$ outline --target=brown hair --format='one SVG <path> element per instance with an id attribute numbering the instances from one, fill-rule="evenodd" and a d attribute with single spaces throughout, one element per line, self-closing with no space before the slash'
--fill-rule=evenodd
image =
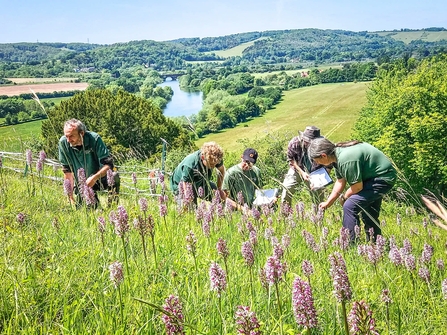
<path id="1" fill-rule="evenodd" d="M 216 142 L 212 141 L 213 142 L 205 142 L 200 149 L 201 153 L 206 160 L 214 160 L 220 162 L 222 161 L 223 157 L 223 150 L 220 145 L 219 146 Z"/>

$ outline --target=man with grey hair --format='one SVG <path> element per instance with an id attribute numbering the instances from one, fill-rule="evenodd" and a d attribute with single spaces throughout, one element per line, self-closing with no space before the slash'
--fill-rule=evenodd
<path id="1" fill-rule="evenodd" d="M 64 123 L 64 135 L 60 138 L 58 146 L 59 156 L 59 160 L 63 166 L 64 180 L 64 187 L 71 187 L 66 191 L 70 198 L 71 203 L 75 203 L 79 204 L 81 199 L 80 188 L 80 183 L 84 184 L 94 191 L 94 198 L 91 202 L 96 207 L 98 203 L 98 199 L 96 191 L 104 189 L 109 189 L 109 194 L 116 199 L 119 192 L 120 182 L 118 174 L 114 173 L 111 178 L 107 178 L 108 170 L 113 171 L 114 166 L 112 158 L 106 146 L 98 134 L 91 131 L 87 131 L 86 126 L 80 121 L 76 119 L 70 119 Z M 79 179 L 79 169 L 83 169 L 85 173 L 85 181 Z M 73 196 L 74 192 L 77 196 L 77 202 Z M 109 197 L 109 204 L 113 200 Z M 69 180 L 69 184 L 65 181 Z"/>

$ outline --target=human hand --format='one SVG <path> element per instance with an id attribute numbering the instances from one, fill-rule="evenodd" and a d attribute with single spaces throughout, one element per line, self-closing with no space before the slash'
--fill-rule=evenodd
<path id="1" fill-rule="evenodd" d="M 221 189 L 218 189 L 220 197 L 221 197 L 222 201 L 225 201 L 227 197 L 226 192 Z"/>
<path id="2" fill-rule="evenodd" d="M 308 173 L 304 172 L 301 174 L 303 180 L 305 181 L 309 181 L 310 179 L 310 175 Z"/>
<path id="3" fill-rule="evenodd" d="M 319 209 L 321 210 L 325 210 L 330 207 L 329 203 L 330 202 L 326 201 L 319 204 Z"/>
<path id="4" fill-rule="evenodd" d="M 91 175 L 93 176 L 88 177 L 86 181 L 86 185 L 90 187 L 93 187 L 95 184 L 97 180 L 97 179 L 96 175 Z"/>

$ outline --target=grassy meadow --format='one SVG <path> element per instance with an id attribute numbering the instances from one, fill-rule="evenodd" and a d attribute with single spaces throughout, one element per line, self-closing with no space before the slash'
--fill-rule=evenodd
<path id="1" fill-rule="evenodd" d="M 239 45 L 235 47 L 225 50 L 219 50 L 208 52 L 209 53 L 213 53 L 217 55 L 217 56 L 224 57 L 224 58 L 242 56 L 243 51 L 247 48 L 253 45 L 255 42 L 266 38 L 262 37 L 256 40 L 244 43 L 242 43 Z"/>
<path id="2" fill-rule="evenodd" d="M 41 133 L 41 128 L 42 120 L 38 120 L 36 121 L 28 122 L 14 125 L 4 126 L 0 127 L 0 151 L 15 152 L 26 152 L 24 151 L 30 147 L 26 144 L 34 138 L 39 138 Z"/>
<path id="3" fill-rule="evenodd" d="M 384 36 L 389 36 L 396 40 L 402 41 L 407 44 L 415 40 L 420 40 L 428 42 L 434 42 L 447 39 L 447 31 L 424 31 L 402 31 L 396 32 L 392 31 L 374 32 L 379 35 Z"/>
<path id="4" fill-rule="evenodd" d="M 379 334 L 446 334 L 447 292 L 441 291 L 447 274 L 445 268 L 447 235 L 429 222 L 423 209 L 385 201 L 381 215 L 384 240 L 376 244 L 367 242 L 362 231 L 356 245 L 348 245 L 341 229 L 341 208 L 337 203 L 322 215 L 315 215 L 306 191 L 298 192 L 292 208 L 264 208 L 244 213 L 231 212 L 215 199 L 212 203 L 200 202 L 198 209 L 178 208 L 169 190 L 163 198 L 148 193 L 147 172 L 137 172 L 135 185 L 126 174 L 128 189 L 121 195 L 118 206 L 106 207 L 106 194 L 100 194 L 101 207 L 95 210 L 84 207 L 76 209 L 69 205 L 61 183 L 44 177 L 61 174 L 48 165 L 36 172 L 36 152 L 27 175 L 0 168 L 0 235 L 2 247 L 0 251 L 0 334 L 211 334 L 346 334 L 344 312 L 357 311 L 357 326 L 373 327 Z M 338 270 L 344 272 L 345 298 L 337 300 L 340 288 Z M 160 179 L 155 193 L 163 194 L 164 184 Z M 4 156 L 3 167 L 12 163 Z M 350 316 L 348 328 L 355 326 Z M 374 334 L 368 331 L 355 334 Z"/>
<path id="5" fill-rule="evenodd" d="M 210 134 L 200 139 L 195 143 L 199 146 L 208 141 L 216 141 L 227 151 L 243 151 L 242 143 L 238 140 L 264 137 L 268 134 L 281 133 L 289 133 L 294 136 L 308 125 L 317 125 L 326 137 L 335 142 L 350 139 L 351 130 L 362 107 L 366 102 L 366 91 L 369 83 L 360 82 L 358 83 L 326 84 L 285 91 L 283 99 L 274 109 L 267 111 L 263 116 L 238 125 L 234 128 L 224 130 L 220 133 Z"/>

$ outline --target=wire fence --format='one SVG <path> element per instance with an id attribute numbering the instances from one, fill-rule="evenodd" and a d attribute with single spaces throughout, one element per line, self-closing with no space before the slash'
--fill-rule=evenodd
<path id="1" fill-rule="evenodd" d="M 63 177 L 62 166 L 59 161 L 47 158 L 41 161 L 42 166 L 37 169 L 37 163 L 39 159 L 38 155 L 32 154 L 31 164 L 28 164 L 27 153 L 21 153 L 0 151 L 0 169 L 7 171 L 11 171 L 25 176 L 29 175 L 33 175 L 37 177 L 54 181 L 58 183 L 62 186 L 63 182 Z M 161 196 L 160 176 L 167 174 L 160 169 L 145 167 L 141 165 L 121 165 L 116 167 L 121 179 L 121 189 L 120 194 L 155 196 Z"/>

